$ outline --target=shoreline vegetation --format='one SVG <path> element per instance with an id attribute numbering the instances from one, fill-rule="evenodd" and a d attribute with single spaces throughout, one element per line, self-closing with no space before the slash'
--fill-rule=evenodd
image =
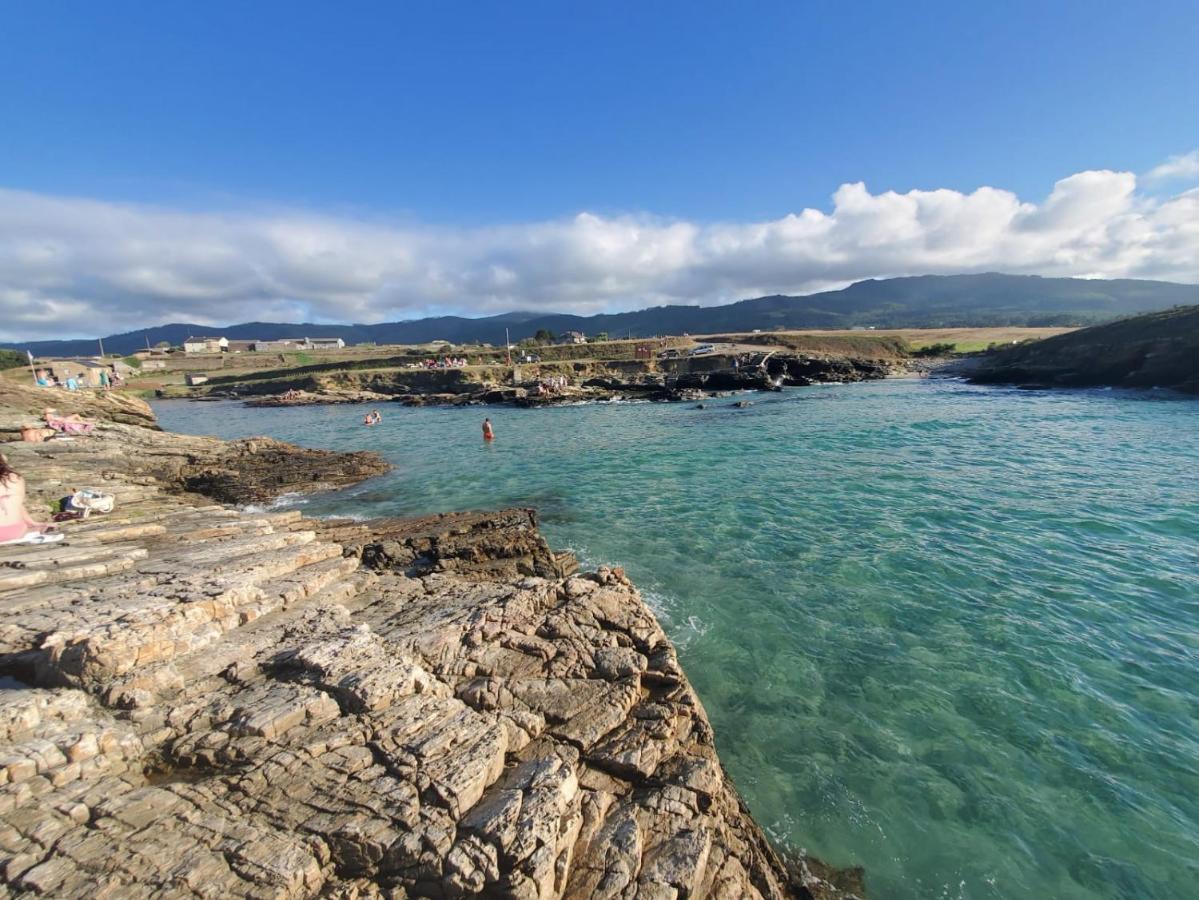
<path id="1" fill-rule="evenodd" d="M 616 896 L 628 891 L 667 896 L 847 898 L 861 895 L 861 871 L 836 871 L 793 851 L 782 856 L 751 817 L 719 762 L 710 725 L 669 641 L 633 586 L 618 568 L 580 574 L 571 554 L 552 552 L 538 531 L 534 511 L 519 509 L 373 522 L 304 519 L 298 512 L 243 512 L 222 504 L 353 483 L 387 468 L 376 455 L 312 451 L 265 439 L 232 442 L 162 433 L 145 404 L 114 392 L 81 397 L 80 410 L 98 423 L 88 438 L 4 445 L 12 463 L 27 478 L 31 506 L 49 508 L 67 487 L 95 487 L 116 498 L 112 514 L 63 525 L 67 540 L 47 548 L 0 547 L 0 672 L 18 689 L 0 690 L 0 808 L 10 829 L 2 880 L 7 890 L 77 897 L 132 891 L 359 898 L 498 892 L 526 896 Z M 44 403 L 44 392 L 0 379 L 0 438 L 14 442 L 25 419 Z"/>

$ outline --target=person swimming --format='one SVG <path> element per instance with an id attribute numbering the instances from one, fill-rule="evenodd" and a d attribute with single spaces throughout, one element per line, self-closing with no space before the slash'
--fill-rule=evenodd
<path id="1" fill-rule="evenodd" d="M 490 441 L 494 440 L 494 432 L 489 418 L 485 418 L 482 427 L 483 439 L 486 441 Z"/>

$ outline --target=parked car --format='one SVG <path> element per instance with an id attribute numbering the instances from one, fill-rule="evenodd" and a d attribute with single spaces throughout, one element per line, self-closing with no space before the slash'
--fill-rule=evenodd
<path id="1" fill-rule="evenodd" d="M 690 350 L 689 355 L 692 356 L 696 356 L 715 352 L 715 346 L 711 344 L 701 344 Z"/>

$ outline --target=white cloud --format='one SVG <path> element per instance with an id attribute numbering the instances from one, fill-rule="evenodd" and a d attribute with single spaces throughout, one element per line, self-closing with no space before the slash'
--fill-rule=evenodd
<path id="1" fill-rule="evenodd" d="M 1172 156 L 1163 163 L 1155 167 L 1146 174 L 1146 179 L 1153 182 L 1188 179 L 1199 179 L 1199 150 L 1194 150 L 1186 154 Z"/>
<path id="2" fill-rule="evenodd" d="M 253 320 L 374 322 L 448 313 L 472 315 L 520 309 L 590 313 L 670 303 L 716 304 L 767 293 L 804 293 L 868 277 L 986 271 L 1096 277 L 1145 277 L 1199 283 L 1199 188 L 1166 197 L 1138 192 L 1136 176 L 1128 172 L 1088 171 L 1063 178 L 1039 204 L 998 188 L 871 193 L 863 183 L 844 184 L 833 194 L 831 210 L 806 209 L 769 222 L 695 223 L 642 215 L 604 216 L 586 213 L 562 220 L 472 228 L 401 225 L 291 211 L 207 213 L 50 196 L 0 189 L 0 340 L 88 336 L 174 321 L 222 324 Z M 1183 172 L 1199 158 L 1189 153 L 1153 170 Z"/>

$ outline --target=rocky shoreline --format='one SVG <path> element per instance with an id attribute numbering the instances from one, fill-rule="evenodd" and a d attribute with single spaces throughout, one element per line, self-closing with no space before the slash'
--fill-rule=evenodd
<path id="1" fill-rule="evenodd" d="M 739 391 L 777 391 L 789 387 L 883 379 L 897 373 L 920 370 L 921 360 L 906 360 L 902 362 L 800 354 L 759 354 L 751 359 L 733 361 L 731 357 L 712 356 L 674 362 L 692 364 L 659 372 L 649 364 L 625 362 L 544 368 L 565 383 L 561 388 L 541 390 L 536 379 L 520 384 L 503 383 L 494 367 L 477 374 L 466 370 L 406 371 L 358 373 L 350 372 L 205 387 L 191 396 L 195 401 L 219 398 L 238 399 L 251 407 L 402 403 L 409 406 L 507 405 L 528 408 L 586 402 L 642 401 L 661 402 L 696 402 Z"/>
<path id="2" fill-rule="evenodd" d="M 298 512 L 248 513 L 215 503 L 353 483 L 386 467 L 378 456 L 309 451 L 265 439 L 232 443 L 179 436 L 106 419 L 89 439 L 3 446 L 28 481 L 32 506 L 49 503 L 71 487 L 95 487 L 116 496 L 114 513 L 64 526 L 68 539 L 57 545 L 0 548 L 0 672 L 22 684 L 0 695 L 0 898 L 32 893 L 66 897 L 546 897 L 849 897 L 860 892 L 860 873 L 832 872 L 810 858 L 780 856 L 744 807 L 717 758 L 711 726 L 667 638 L 635 588 L 618 569 L 579 574 L 574 558 L 548 548 L 529 509 L 368 523 L 304 519 Z M 29 410 L 11 392 L 0 398 L 0 438 L 9 437 Z"/>

